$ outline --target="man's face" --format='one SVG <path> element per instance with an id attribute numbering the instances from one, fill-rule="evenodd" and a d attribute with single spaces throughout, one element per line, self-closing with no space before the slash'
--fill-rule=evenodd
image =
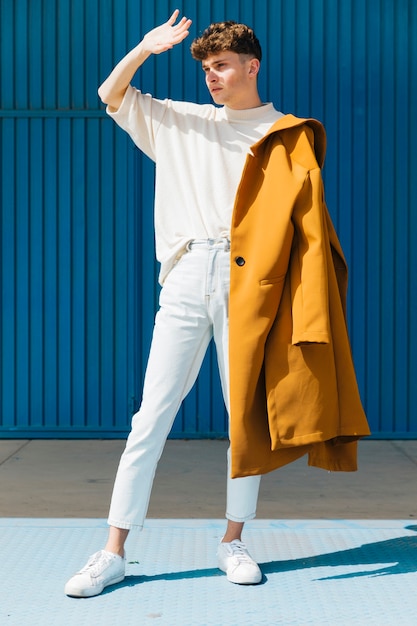
<path id="1" fill-rule="evenodd" d="M 225 51 L 208 57 L 202 61 L 202 67 L 205 74 L 206 84 L 215 103 L 221 105 L 226 105 L 231 108 L 236 109 L 240 109 L 251 108 L 254 94 L 257 94 L 256 77 L 259 67 L 259 61 L 246 55 L 240 55 L 231 51 Z"/>

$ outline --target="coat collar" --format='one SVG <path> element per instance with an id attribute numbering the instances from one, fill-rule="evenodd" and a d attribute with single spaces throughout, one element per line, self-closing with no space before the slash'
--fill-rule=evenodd
<path id="1" fill-rule="evenodd" d="M 326 134 L 323 125 L 318 120 L 311 118 L 299 118 L 291 114 L 286 114 L 278 119 L 271 127 L 265 135 L 257 142 L 251 146 L 252 153 L 256 156 L 263 147 L 263 145 L 269 137 L 275 134 L 298 127 L 305 125 L 312 129 L 314 136 L 314 150 L 318 164 L 321 168 L 323 166 L 326 149 Z"/>

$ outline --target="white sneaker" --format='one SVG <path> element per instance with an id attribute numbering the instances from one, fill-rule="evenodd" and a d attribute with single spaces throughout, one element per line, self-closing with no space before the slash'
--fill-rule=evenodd
<path id="1" fill-rule="evenodd" d="M 227 574 L 227 579 L 231 582 L 238 584 L 258 584 L 262 579 L 262 574 L 259 567 L 249 554 L 245 544 L 238 540 L 235 540 L 229 543 L 220 543 L 217 551 L 218 563 L 218 567 Z"/>
<path id="2" fill-rule="evenodd" d="M 101 550 L 90 557 L 86 565 L 67 582 L 64 589 L 66 595 L 74 597 L 92 597 L 100 594 L 106 586 L 120 582 L 125 578 L 125 558 L 105 550 Z"/>

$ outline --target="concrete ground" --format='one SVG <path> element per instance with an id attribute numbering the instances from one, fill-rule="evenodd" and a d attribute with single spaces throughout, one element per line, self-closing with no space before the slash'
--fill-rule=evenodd
<path id="1" fill-rule="evenodd" d="M 124 581 L 106 588 L 102 594 L 85 602 L 64 595 L 64 582 L 85 563 L 87 556 L 104 544 L 107 533 L 106 517 L 115 472 L 124 441 L 1 440 L 0 445 L 0 550 L 3 575 L 0 597 L 0 624 L 10 626 L 87 626 L 98 623 L 104 626 L 124 625 L 193 626 L 373 626 L 415 626 L 417 611 L 416 582 L 417 562 L 417 441 L 362 441 L 359 445 L 359 470 L 354 473 L 330 473 L 307 466 L 305 458 L 262 478 L 257 520 L 247 523 L 244 537 L 263 574 L 261 584 L 253 586 L 231 585 L 217 566 L 216 549 L 224 530 L 226 441 L 168 441 L 157 472 L 148 516 L 143 533 L 131 533 L 127 547 L 128 559 Z"/>
<path id="2" fill-rule="evenodd" d="M 359 470 L 353 473 L 330 473 L 308 466 L 305 457 L 262 478 L 258 510 L 258 519 L 417 519 L 417 441 L 392 441 L 364 440 L 359 443 Z M 106 518 L 114 478 L 119 458 L 124 446 L 124 440 L 0 440 L 0 518 Z M 224 518 L 225 500 L 225 460 L 228 442 L 205 440 L 168 440 L 157 471 L 148 514 L 149 518 L 170 519 L 174 518 L 219 519 Z"/>

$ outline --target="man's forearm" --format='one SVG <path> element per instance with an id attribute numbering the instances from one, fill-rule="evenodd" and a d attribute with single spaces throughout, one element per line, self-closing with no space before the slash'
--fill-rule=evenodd
<path id="1" fill-rule="evenodd" d="M 120 106 L 128 86 L 137 70 L 145 61 L 151 55 L 150 51 L 145 49 L 142 42 L 141 42 L 124 57 L 115 67 L 108 77 L 98 89 L 98 93 L 103 103 L 108 104 L 111 110 L 117 110 Z"/>

